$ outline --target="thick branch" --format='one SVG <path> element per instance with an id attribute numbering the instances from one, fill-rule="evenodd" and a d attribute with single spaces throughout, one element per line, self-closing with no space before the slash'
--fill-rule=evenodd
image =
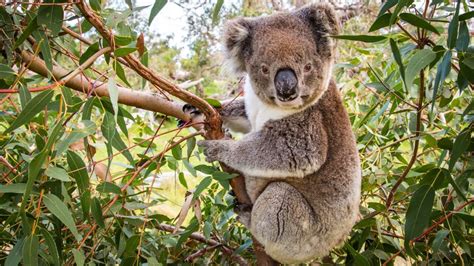
<path id="1" fill-rule="evenodd" d="M 129 106 L 133 106 L 142 109 L 157 112 L 184 120 L 189 120 L 188 116 L 182 112 L 182 104 L 167 100 L 155 93 L 142 91 L 137 91 L 118 86 L 118 102 Z M 91 89 L 93 89 L 93 95 L 109 97 L 108 84 L 100 81 L 95 81 L 92 85 L 82 73 L 68 80 L 65 85 L 70 88 L 77 91 L 89 94 Z M 37 57 L 33 54 L 27 51 L 21 51 L 21 59 L 30 70 L 36 73 L 46 77 L 48 76 L 48 70 L 43 60 Z M 59 80 L 69 74 L 69 71 L 59 66 L 53 66 L 52 74 L 55 79 Z"/>

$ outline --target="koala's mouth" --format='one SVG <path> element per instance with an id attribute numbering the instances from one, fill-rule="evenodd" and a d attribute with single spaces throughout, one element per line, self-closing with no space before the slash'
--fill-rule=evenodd
<path id="1" fill-rule="evenodd" d="M 309 97 L 308 95 L 301 95 L 295 94 L 294 96 L 288 97 L 284 97 L 284 98 L 276 96 L 271 96 L 270 99 L 278 106 L 279 106 L 283 108 L 289 108 L 293 109 L 302 107 L 306 102 Z"/>

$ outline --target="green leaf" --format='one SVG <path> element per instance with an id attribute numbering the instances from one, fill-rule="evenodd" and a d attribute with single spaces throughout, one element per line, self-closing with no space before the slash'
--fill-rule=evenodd
<path id="1" fill-rule="evenodd" d="M 363 266 L 370 266 L 371 264 L 369 260 L 361 254 L 354 249 L 349 243 L 347 243 L 343 246 L 350 251 L 349 252 L 354 259 L 354 265 Z"/>
<path id="2" fill-rule="evenodd" d="M 122 66 L 117 60 L 113 60 L 113 61 L 112 65 L 114 70 L 116 74 L 128 87 L 132 87 L 128 81 L 126 77 L 125 72 Z"/>
<path id="3" fill-rule="evenodd" d="M 448 75 L 451 69 L 451 61 L 452 53 L 451 51 L 447 51 L 444 56 L 442 61 L 441 62 L 438 66 L 437 72 L 433 88 L 433 93 L 432 100 L 433 98 L 431 110 L 432 112 L 433 110 L 437 93 L 439 87 L 444 81 Z"/>
<path id="4" fill-rule="evenodd" d="M 33 32 L 32 34 L 38 44 L 40 48 L 41 54 L 46 66 L 49 71 L 47 72 L 48 78 L 51 75 L 53 67 L 53 61 L 48 37 L 46 35 L 43 31 L 40 31 L 39 29 L 34 31 Z"/>
<path id="5" fill-rule="evenodd" d="M 444 229 L 437 232 L 435 237 L 432 243 L 432 247 L 433 253 L 437 253 L 439 251 L 444 240 L 449 234 L 449 230 L 446 230 Z"/>
<path id="6" fill-rule="evenodd" d="M 4 64 L 0 64 L 0 79 L 8 79 L 12 78 L 16 76 L 16 72 L 10 67 L 9 66 Z"/>
<path id="7" fill-rule="evenodd" d="M 187 189 L 188 189 L 188 186 L 185 178 L 184 173 L 180 172 L 178 175 L 178 179 L 181 185 Z"/>
<path id="8" fill-rule="evenodd" d="M 44 109 L 46 105 L 50 102 L 54 94 L 54 90 L 48 90 L 42 92 L 29 101 L 25 107 L 22 111 L 13 122 L 10 126 L 3 134 L 7 134 L 32 120 L 38 113 Z"/>
<path id="9" fill-rule="evenodd" d="M 39 174 L 43 167 L 43 164 L 47 156 L 45 151 L 38 153 L 32 160 L 28 166 L 28 178 L 27 183 L 20 208 L 20 213 L 23 212 L 28 201 L 30 194 L 33 189 L 34 182 L 35 182 Z"/>
<path id="10" fill-rule="evenodd" d="M 459 21 L 464 21 L 474 17 L 474 11 L 470 11 L 468 12 L 467 12 L 459 16 Z"/>
<path id="11" fill-rule="evenodd" d="M 132 47 L 120 47 L 122 48 L 118 48 L 114 51 L 114 55 L 118 57 L 122 57 L 134 52 L 135 50 L 136 52 L 136 48 Z"/>
<path id="12" fill-rule="evenodd" d="M 20 262 L 22 258 L 22 256 L 23 246 L 25 242 L 25 238 L 20 238 L 22 239 L 18 240 L 6 258 L 5 262 L 5 266 L 17 266 Z"/>
<path id="13" fill-rule="evenodd" d="M 94 43 L 88 47 L 86 51 L 80 56 L 79 63 L 81 65 L 88 59 L 93 55 L 99 51 L 100 50 L 99 43 L 100 42 L 96 42 Z"/>
<path id="14" fill-rule="evenodd" d="M 86 259 L 82 252 L 82 251 L 76 249 L 72 249 L 73 257 L 74 255 L 74 260 L 77 266 L 84 266 L 85 262 L 85 258 Z"/>
<path id="15" fill-rule="evenodd" d="M 396 42 L 391 37 L 390 39 L 390 44 L 393 56 L 396 62 L 399 67 L 399 71 L 403 81 L 405 84 L 405 70 L 400 52 Z"/>
<path id="16" fill-rule="evenodd" d="M 113 183 L 109 182 L 104 182 L 97 185 L 96 190 L 101 193 L 112 193 L 120 195 L 122 194 L 120 187 Z"/>
<path id="17" fill-rule="evenodd" d="M 206 98 L 205 100 L 212 106 L 216 108 L 220 108 L 222 105 L 218 100 L 210 98 Z"/>
<path id="18" fill-rule="evenodd" d="M 22 194 L 25 192 L 26 188 L 26 184 L 24 183 L 12 183 L 14 184 L 4 185 L 0 185 L 0 193 L 11 193 Z"/>
<path id="19" fill-rule="evenodd" d="M 182 149 L 180 145 L 177 145 L 175 146 L 171 149 L 173 157 L 177 160 L 181 160 L 182 158 Z"/>
<path id="20" fill-rule="evenodd" d="M 410 24 L 416 27 L 425 29 L 429 31 L 433 32 L 439 35 L 439 31 L 427 21 L 423 18 L 413 14 L 409 13 L 401 13 L 399 16 L 401 19 Z"/>
<path id="21" fill-rule="evenodd" d="M 98 199 L 94 197 L 93 199 L 92 197 L 91 208 L 92 215 L 97 223 L 100 227 L 105 229 L 105 225 L 104 220 L 102 213 L 102 210 L 99 199 Z"/>
<path id="22" fill-rule="evenodd" d="M 75 237 L 78 242 L 82 240 L 82 238 L 77 229 L 75 223 L 73 219 L 72 214 L 65 204 L 56 196 L 53 194 L 44 195 L 43 200 L 44 204 L 49 211 L 54 215 L 65 225 L 66 225 Z"/>
<path id="23" fill-rule="evenodd" d="M 166 4 L 169 1 L 165 0 L 155 0 L 155 2 L 150 13 L 149 19 L 148 21 L 148 25 L 151 25 L 152 22 L 156 16 Z"/>
<path id="24" fill-rule="evenodd" d="M 117 121 L 118 109 L 118 91 L 115 79 L 113 78 L 109 78 L 108 82 L 108 86 L 107 86 L 109 94 L 109 98 L 113 108 L 114 114 L 114 118 L 115 122 Z"/>
<path id="25" fill-rule="evenodd" d="M 470 36 L 469 29 L 466 22 L 465 21 L 461 21 L 459 27 L 459 35 L 456 42 L 456 50 L 464 52 L 467 51 L 470 43 Z"/>
<path id="26" fill-rule="evenodd" d="M 80 194 L 85 193 L 89 188 L 89 177 L 86 168 L 85 164 L 79 155 L 72 151 L 68 151 L 67 154 L 67 162 L 69 166 L 71 175 L 75 180 L 77 184 Z"/>
<path id="27" fill-rule="evenodd" d="M 364 42 L 369 43 L 379 42 L 385 40 L 386 38 L 385 36 L 363 35 L 334 35 L 330 37 L 332 37 L 338 39 L 350 40 L 355 41 L 360 41 Z"/>
<path id="28" fill-rule="evenodd" d="M 459 20 L 460 0 L 458 0 L 457 3 L 456 10 L 451 21 L 450 22 L 448 28 L 448 32 L 447 45 L 449 49 L 451 49 L 455 47 L 458 34 Z"/>
<path id="29" fill-rule="evenodd" d="M 428 185 L 423 185 L 416 190 L 411 199 L 408 207 L 406 215 L 405 232 L 405 239 L 406 247 L 409 241 L 420 235 L 423 231 L 428 225 L 430 221 L 430 216 L 432 209 L 434 200 L 435 192 L 433 188 Z"/>
<path id="30" fill-rule="evenodd" d="M 196 186 L 195 191 L 193 195 L 194 200 L 195 199 L 198 198 L 201 193 L 210 185 L 212 181 L 212 177 L 208 176 L 207 176 Z"/>
<path id="31" fill-rule="evenodd" d="M 22 255 L 23 257 L 23 264 L 26 265 L 30 266 L 34 266 L 38 265 L 38 257 L 39 241 L 37 236 L 35 235 L 31 235 L 27 236 L 24 242 Z"/>
<path id="32" fill-rule="evenodd" d="M 454 142 L 452 151 L 451 152 L 451 157 L 449 163 L 449 170 L 451 171 L 457 161 L 461 156 L 464 152 L 466 152 L 469 146 L 470 142 L 471 131 L 467 129 L 467 130 L 462 131 L 456 138 Z"/>
<path id="33" fill-rule="evenodd" d="M 212 23 L 215 24 L 218 22 L 219 18 L 219 14 L 221 9 L 224 2 L 223 0 L 217 0 L 217 2 L 214 7 L 212 15 Z"/>
<path id="34" fill-rule="evenodd" d="M 390 20 L 391 14 L 387 13 L 388 14 L 383 14 L 383 15 L 377 18 L 371 26 L 369 30 L 369 32 L 372 32 L 382 28 L 386 27 L 390 25 Z"/>
<path id="35" fill-rule="evenodd" d="M 196 139 L 195 137 L 191 137 L 193 138 L 189 138 L 186 142 L 187 150 L 187 158 L 189 159 L 192 154 L 193 151 L 196 145 Z"/>
<path id="36" fill-rule="evenodd" d="M 15 49 L 19 47 L 32 33 L 34 31 L 38 28 L 37 18 L 36 17 L 32 19 L 26 28 L 18 38 L 15 42 L 14 47 Z"/>
<path id="37" fill-rule="evenodd" d="M 83 214 L 83 219 L 88 219 L 89 217 L 91 202 L 91 196 L 90 191 L 86 191 L 80 195 L 80 201 L 81 207 Z"/>
<path id="38" fill-rule="evenodd" d="M 50 166 L 46 169 L 45 174 L 48 176 L 52 178 L 58 179 L 58 180 L 66 182 L 70 182 L 71 181 L 68 174 L 67 173 L 64 169 L 58 167 Z"/>
<path id="39" fill-rule="evenodd" d="M 207 165 L 199 165 L 194 167 L 196 170 L 201 172 L 205 174 L 211 174 L 215 172 L 216 171 L 217 171 L 214 167 Z"/>
<path id="40" fill-rule="evenodd" d="M 137 250 L 141 238 L 140 235 L 134 235 L 127 239 L 123 257 L 129 257 L 134 256 Z"/>
<path id="41" fill-rule="evenodd" d="M 60 31 L 62 26 L 64 13 L 61 5 L 41 5 L 38 10 L 37 21 L 38 24 L 43 25 L 51 31 L 52 36 L 57 36 Z M 58 1 L 45 1 L 53 3 Z"/>
<path id="42" fill-rule="evenodd" d="M 40 228 L 40 231 L 43 236 L 48 247 L 49 253 L 53 259 L 54 265 L 59 266 L 61 265 L 60 259 L 57 247 L 55 242 L 53 238 L 49 232 L 45 229 L 44 228 Z"/>
<path id="43" fill-rule="evenodd" d="M 406 74 L 405 78 L 406 86 L 408 90 L 411 88 L 413 81 L 418 74 L 422 70 L 432 62 L 436 57 L 436 53 L 429 49 L 424 49 L 416 52 L 415 54 L 410 60 L 407 66 L 406 70 Z"/>
<path id="44" fill-rule="evenodd" d="M 385 1 L 380 10 L 377 16 L 378 17 L 379 17 L 389 10 L 391 7 L 395 6 L 398 2 L 398 0 L 387 0 L 389 1 Z"/>
<path id="45" fill-rule="evenodd" d="M 412 0 L 400 0 L 397 5 L 393 11 L 393 12 L 390 19 L 390 25 L 394 24 L 396 22 L 398 15 L 403 8 L 403 7 L 408 6 L 414 1 Z"/>

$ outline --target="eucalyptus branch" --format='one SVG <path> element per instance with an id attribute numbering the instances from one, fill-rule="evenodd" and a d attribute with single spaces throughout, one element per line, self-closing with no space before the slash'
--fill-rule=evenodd
<path id="1" fill-rule="evenodd" d="M 415 138 L 413 152 L 412 156 L 407 166 L 402 174 L 396 182 L 389 193 L 386 203 L 386 207 L 388 210 L 391 206 L 395 194 L 402 182 L 403 182 L 413 166 L 417 159 L 418 152 L 419 146 L 419 141 L 420 143 L 419 137 L 421 133 L 421 119 L 423 108 L 423 104 L 425 85 L 425 79 L 424 70 L 420 70 L 420 76 L 419 95 L 417 107 L 416 126 Z"/>

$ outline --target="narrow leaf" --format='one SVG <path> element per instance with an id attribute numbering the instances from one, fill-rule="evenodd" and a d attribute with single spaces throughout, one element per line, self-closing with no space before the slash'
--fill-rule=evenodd
<path id="1" fill-rule="evenodd" d="M 35 235 L 31 235 L 27 237 L 26 238 L 23 247 L 23 253 L 22 251 L 23 260 L 23 264 L 26 265 L 30 266 L 34 266 L 38 265 L 38 255 L 39 241 L 37 236 Z"/>
<path id="2" fill-rule="evenodd" d="M 73 254 L 74 258 L 74 260 L 77 266 L 84 266 L 85 262 L 85 258 L 86 259 L 82 252 L 82 251 L 76 249 L 72 249 Z"/>
<path id="3" fill-rule="evenodd" d="M 217 2 L 214 7 L 212 17 L 212 23 L 215 24 L 218 22 L 219 16 L 220 11 L 224 2 L 223 0 L 217 0 Z"/>
<path id="4" fill-rule="evenodd" d="M 57 247 L 55 242 L 53 238 L 49 232 L 45 229 L 44 228 L 40 228 L 41 233 L 43 236 L 48 247 L 49 252 L 51 256 L 53 259 L 54 265 L 59 266 L 61 265 L 60 259 Z"/>
<path id="5" fill-rule="evenodd" d="M 405 84 L 405 69 L 403 64 L 401 55 L 398 47 L 395 41 L 396 40 L 390 39 L 390 44 L 392 52 L 393 55 L 395 60 L 399 67 L 399 71 L 403 81 Z"/>
<path id="6" fill-rule="evenodd" d="M 47 26 L 45 27 L 52 31 L 51 32 L 52 36 L 57 36 L 57 35 L 60 31 L 62 26 L 64 13 L 63 9 L 61 5 L 41 5 L 38 10 L 37 20 L 38 24 Z M 56 1 L 51 1 L 54 2 Z"/>
<path id="7" fill-rule="evenodd" d="M 469 146 L 470 142 L 471 131 L 469 130 L 464 130 L 457 136 L 454 142 L 452 151 L 451 152 L 451 157 L 449 163 L 449 170 L 453 170 L 452 169 L 457 161 L 461 156 L 464 152 L 466 152 Z"/>
<path id="8" fill-rule="evenodd" d="M 384 36 L 363 35 L 362 35 L 337 35 L 333 36 L 330 36 L 337 39 L 351 40 L 354 41 L 360 41 L 368 43 L 372 43 L 382 41 L 386 39 L 386 37 Z"/>
<path id="9" fill-rule="evenodd" d="M 32 120 L 51 100 L 54 94 L 54 90 L 50 90 L 42 92 L 29 101 L 25 107 L 22 111 L 10 126 L 3 134 L 7 134 Z"/>
<path id="10" fill-rule="evenodd" d="M 390 20 L 391 14 L 387 13 L 388 14 L 384 14 L 376 19 L 371 26 L 369 30 L 369 32 L 372 32 L 379 29 L 386 27 L 390 25 Z"/>
<path id="11" fill-rule="evenodd" d="M 434 106 L 437 93 L 439 87 L 444 81 L 448 75 L 451 69 L 451 63 L 452 53 L 451 51 L 447 51 L 444 56 L 442 61 L 441 62 L 438 66 L 437 72 L 433 88 L 432 104 L 431 111 L 433 111 Z"/>
<path id="12" fill-rule="evenodd" d="M 449 49 L 451 49 L 455 47 L 458 34 L 459 20 L 460 0 L 457 1 L 456 10 L 451 21 L 450 22 L 448 28 L 448 32 L 447 45 Z"/>
<path id="13" fill-rule="evenodd" d="M 25 238 L 22 238 L 16 242 L 15 246 L 11 250 L 9 254 L 6 258 L 5 262 L 5 266 L 17 266 L 20 262 L 22 258 L 22 256 L 23 246 L 25 242 Z"/>
<path id="14" fill-rule="evenodd" d="M 44 204 L 49 211 L 59 219 L 62 223 L 68 227 L 75 237 L 78 242 L 82 240 L 82 238 L 79 233 L 77 229 L 71 213 L 67 207 L 58 197 L 53 194 L 47 194 L 49 195 L 44 195 L 43 200 Z"/>
<path id="15" fill-rule="evenodd" d="M 427 21 L 423 18 L 413 14 L 409 13 L 401 13 L 399 16 L 401 19 L 410 24 L 416 27 L 422 28 L 435 33 L 439 35 L 439 31 Z"/>
<path id="16" fill-rule="evenodd" d="M 103 219 L 101 204 L 100 206 L 100 202 L 96 197 L 92 198 L 91 207 L 91 211 L 92 215 L 97 223 L 100 227 L 105 228 L 104 217 Z"/>
<path id="17" fill-rule="evenodd" d="M 68 151 L 67 154 L 67 162 L 69 166 L 71 175 L 75 180 L 77 184 L 79 191 L 81 194 L 87 191 L 89 187 L 89 177 L 86 168 L 85 164 L 78 154 L 72 151 Z"/>
<path id="18" fill-rule="evenodd" d="M 419 73 L 422 70 L 432 62 L 436 57 L 436 53 L 429 49 L 424 49 L 416 52 L 415 54 L 410 60 L 407 66 L 405 79 L 407 89 L 410 89 L 415 78 Z"/>
<path id="19" fill-rule="evenodd" d="M 413 239 L 421 234 L 428 225 L 430 221 L 430 216 L 434 200 L 435 192 L 429 185 L 423 185 L 414 193 L 410 201 L 406 215 L 405 232 L 405 238 L 406 242 Z"/>
<path id="20" fill-rule="evenodd" d="M 150 13 L 148 24 L 151 25 L 152 22 L 156 16 L 166 4 L 169 1 L 165 0 L 155 0 L 155 2 Z"/>
<path id="21" fill-rule="evenodd" d="M 51 166 L 46 169 L 45 174 L 50 177 L 53 178 L 57 179 L 61 181 L 67 182 L 71 181 L 67 173 L 64 169 L 57 167 Z"/>

